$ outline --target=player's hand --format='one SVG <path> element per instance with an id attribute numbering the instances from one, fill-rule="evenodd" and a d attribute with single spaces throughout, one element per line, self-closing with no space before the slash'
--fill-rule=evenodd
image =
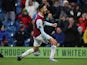
<path id="1" fill-rule="evenodd" d="M 57 27 L 57 23 L 53 23 L 55 24 L 52 24 L 52 27 Z"/>

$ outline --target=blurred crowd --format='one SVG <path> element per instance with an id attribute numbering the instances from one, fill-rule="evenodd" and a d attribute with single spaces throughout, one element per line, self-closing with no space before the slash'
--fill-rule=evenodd
<path id="1" fill-rule="evenodd" d="M 45 32 L 50 35 L 56 39 L 59 44 L 60 42 L 60 47 L 87 47 L 87 0 L 0 0 L 0 46 L 8 46 L 12 47 L 19 46 L 23 46 L 27 47 L 29 46 L 33 46 L 33 41 L 34 43 L 33 36 L 33 29 L 36 15 L 37 15 L 38 10 L 38 6 L 43 3 L 47 6 L 48 9 L 45 15 L 43 16 L 45 16 L 45 20 L 51 23 L 58 23 L 57 28 L 55 28 L 47 26 L 43 27 L 45 28 Z M 49 47 L 50 45 L 50 43 L 46 44 L 42 44 L 41 46 Z"/>

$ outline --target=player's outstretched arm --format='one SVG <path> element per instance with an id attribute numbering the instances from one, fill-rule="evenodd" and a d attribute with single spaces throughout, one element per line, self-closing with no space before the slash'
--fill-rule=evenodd
<path id="1" fill-rule="evenodd" d="M 46 21 L 45 20 L 44 25 L 48 26 L 57 27 L 57 23 L 50 23 Z"/>
<path id="2" fill-rule="evenodd" d="M 36 22 L 37 27 L 40 31 L 43 37 L 44 36 L 47 40 L 48 38 L 48 40 L 52 45 L 59 46 L 59 45 L 56 40 L 49 35 L 45 33 L 43 25 L 42 20 L 38 19 L 40 20 L 37 20 L 37 24 Z M 53 27 L 56 27 L 56 24 L 55 23 L 51 25 L 55 26 Z"/>

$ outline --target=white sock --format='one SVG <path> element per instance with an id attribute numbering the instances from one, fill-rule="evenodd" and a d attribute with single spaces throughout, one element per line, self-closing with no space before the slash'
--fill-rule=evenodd
<path id="1" fill-rule="evenodd" d="M 32 48 L 24 52 L 21 56 L 24 57 L 28 55 L 29 54 L 33 53 L 34 51 L 34 49 Z"/>
<path id="2" fill-rule="evenodd" d="M 56 51 L 56 47 L 57 46 L 53 45 L 51 47 L 50 59 L 53 59 Z"/>

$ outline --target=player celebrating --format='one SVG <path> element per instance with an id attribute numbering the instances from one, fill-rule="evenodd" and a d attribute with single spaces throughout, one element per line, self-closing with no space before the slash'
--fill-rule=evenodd
<path id="1" fill-rule="evenodd" d="M 56 51 L 56 47 L 59 46 L 59 45 L 56 40 L 49 35 L 44 32 L 44 25 L 52 26 L 53 27 L 57 27 L 57 24 L 56 23 L 52 24 L 45 21 L 44 20 L 44 14 L 46 13 L 47 9 L 45 5 L 46 4 L 41 4 L 38 9 L 39 9 L 39 12 L 38 12 L 36 17 L 35 20 L 34 32 L 33 37 L 34 35 L 34 48 L 32 48 L 26 51 L 22 54 L 19 56 L 18 56 L 17 60 L 19 61 L 24 57 L 29 54 L 33 53 L 34 52 L 38 52 L 39 48 L 39 47 L 43 41 L 43 43 L 46 43 L 48 42 L 51 43 L 52 47 L 51 45 L 51 52 L 50 56 L 49 61 L 54 61 L 52 62 L 58 61 L 54 59 L 54 56 Z"/>

